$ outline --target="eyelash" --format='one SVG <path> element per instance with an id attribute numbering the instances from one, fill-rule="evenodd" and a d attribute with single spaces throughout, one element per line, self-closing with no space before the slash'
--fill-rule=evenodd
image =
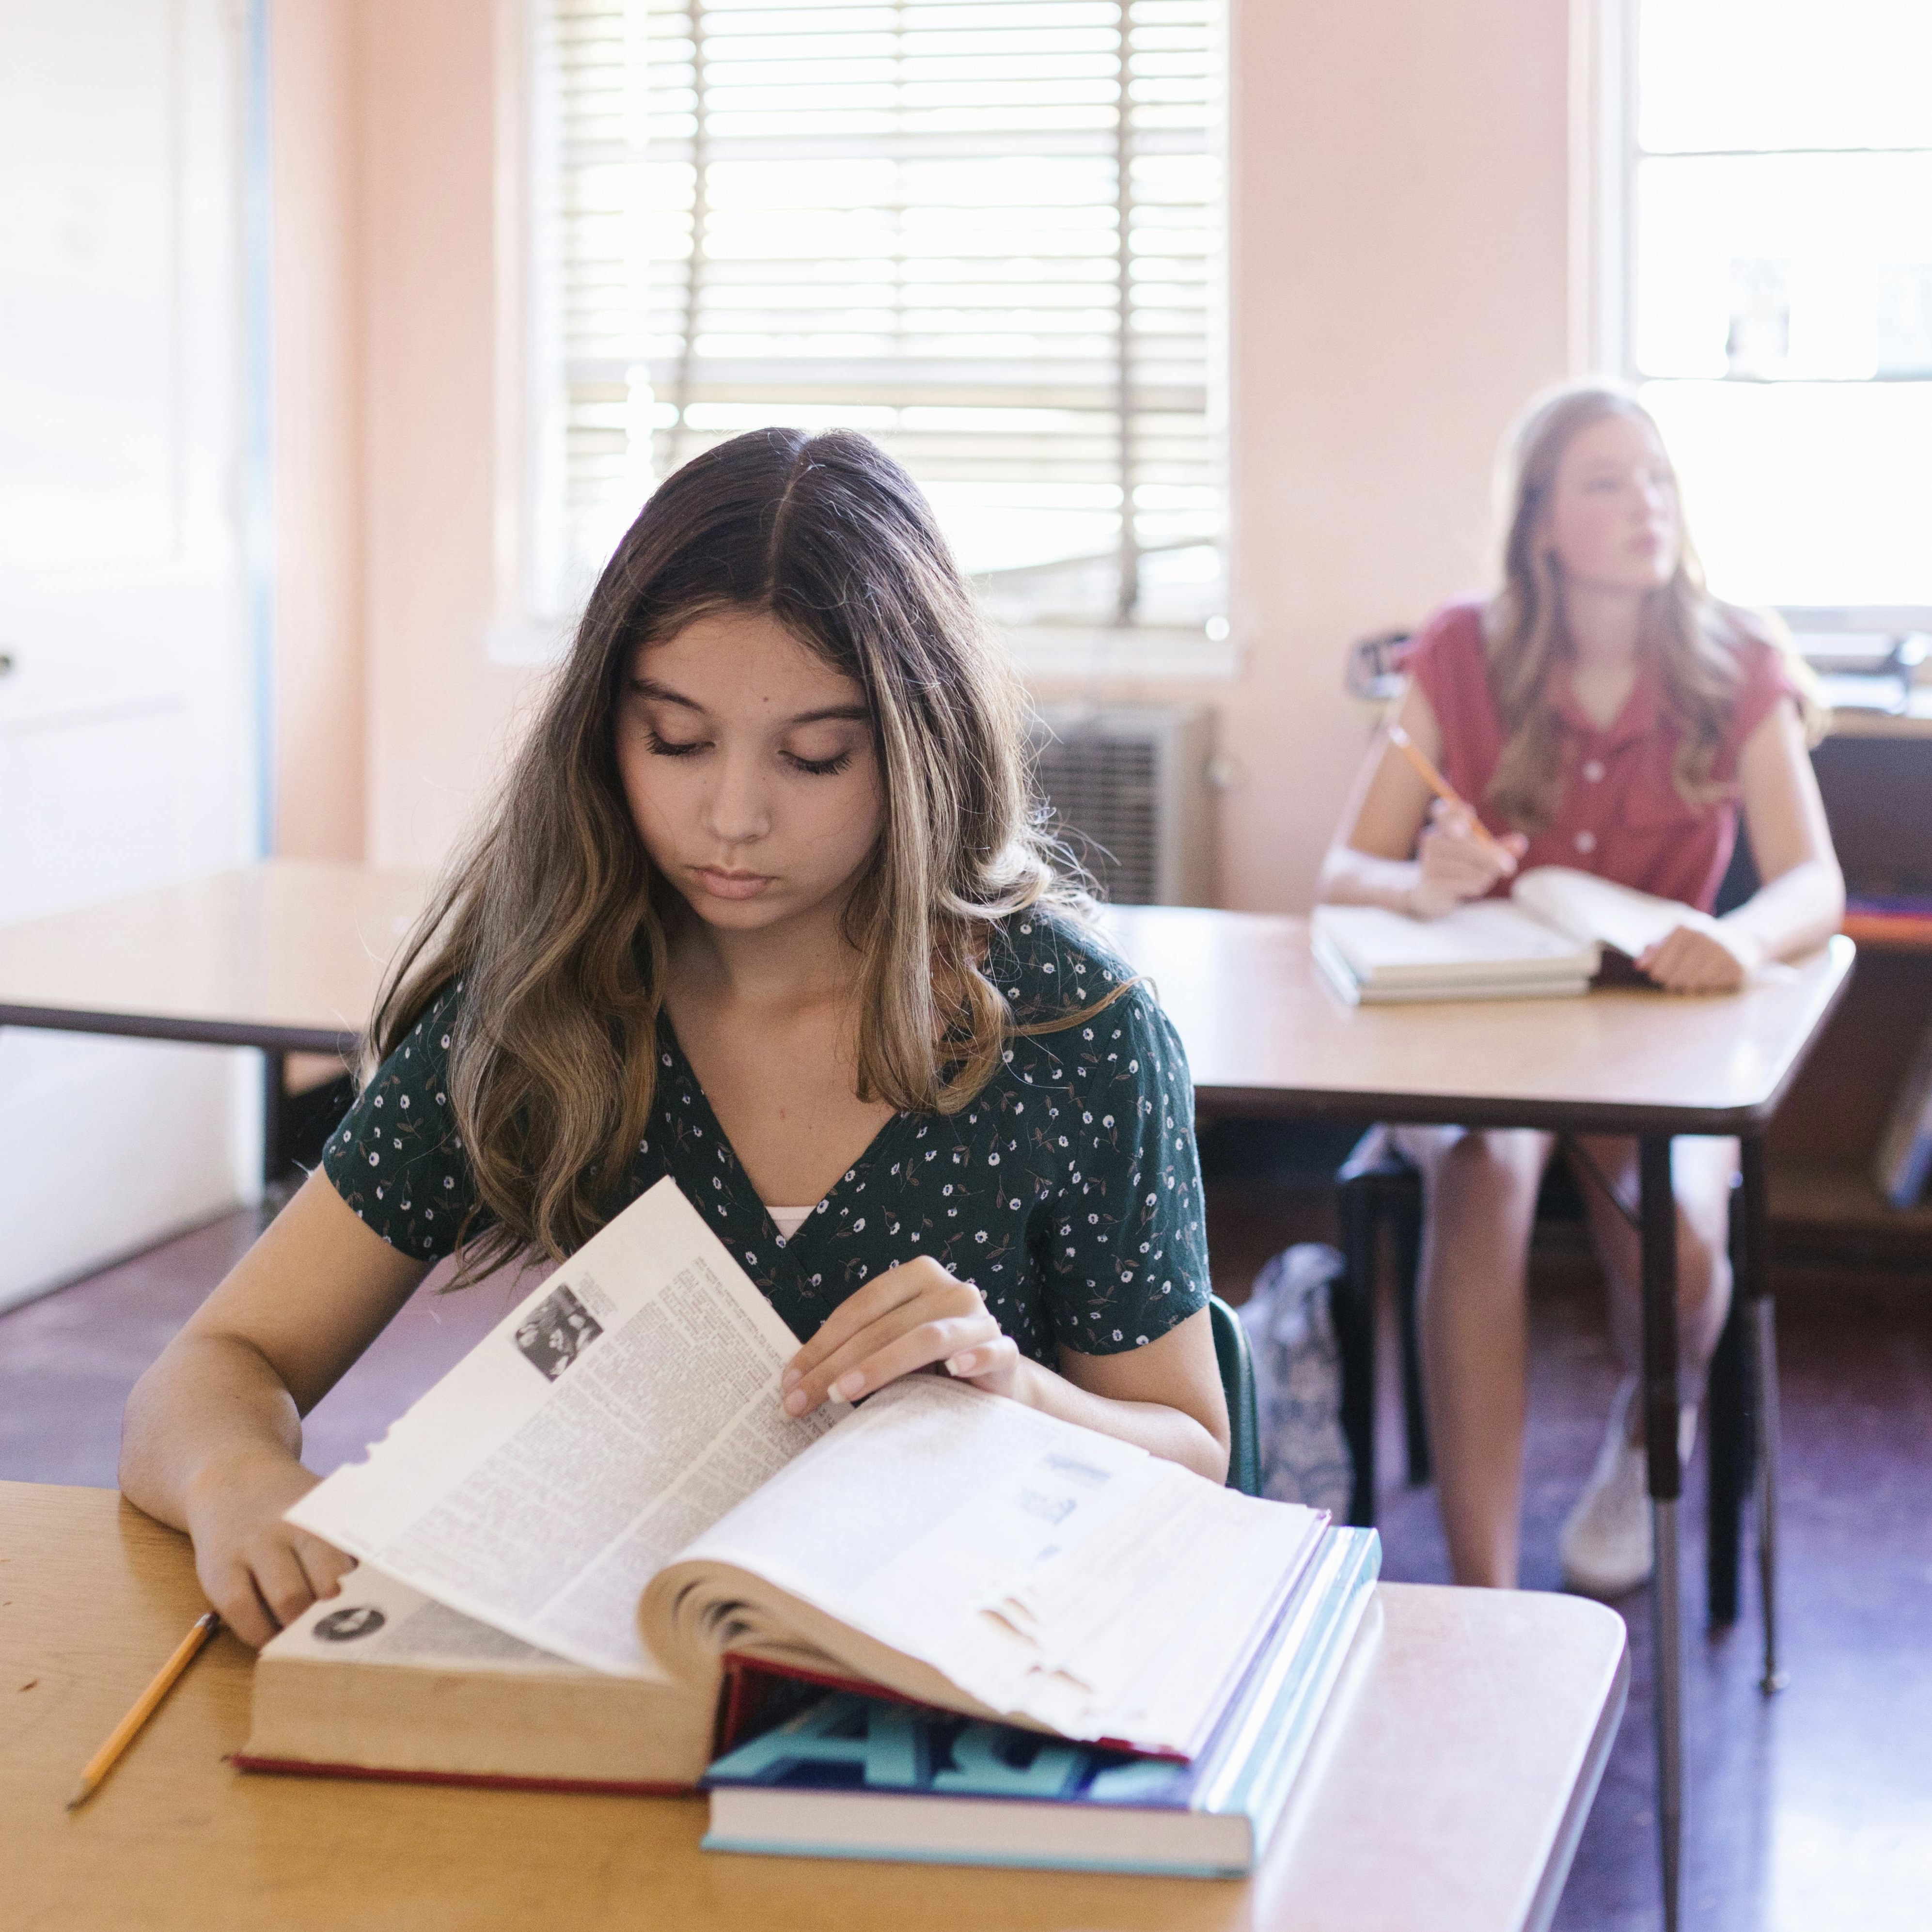
<path id="1" fill-rule="evenodd" d="M 811 760 L 789 754 L 785 754 L 789 762 L 800 772 L 813 776 L 836 776 L 849 766 L 853 754 L 848 750 L 826 760 Z"/>
<path id="2" fill-rule="evenodd" d="M 848 767 L 853 754 L 849 750 L 826 760 L 812 760 L 786 754 L 787 760 L 801 772 L 815 776 L 836 776 Z M 652 754 L 673 758 L 691 756 L 704 748 L 706 741 L 667 741 L 647 727 L 647 742 Z"/>
<path id="3" fill-rule="evenodd" d="M 669 742 L 646 727 L 647 740 L 650 749 L 654 755 L 670 758 L 681 758 L 692 755 L 703 748 L 704 741 Z"/>

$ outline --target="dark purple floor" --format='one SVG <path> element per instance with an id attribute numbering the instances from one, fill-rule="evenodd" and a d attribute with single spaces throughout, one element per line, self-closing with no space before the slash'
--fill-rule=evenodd
<path id="1" fill-rule="evenodd" d="M 1792 1684 L 1773 1700 L 1760 1696 L 1755 1589 L 1736 1628 L 1714 1639 L 1703 1628 L 1702 1449 L 1689 1474 L 1684 1512 L 1687 1736 L 1686 1925 L 1703 1932 L 1923 1932 L 1932 1922 L 1932 1262 L 1918 1272 L 1786 1268 L 1779 1275 L 1784 1420 L 1783 1647 Z M 0 1478 L 112 1484 L 122 1406 L 134 1379 L 253 1237 L 254 1219 L 236 1214 L 0 1319 Z M 1554 1587 L 1557 1526 L 1593 1459 L 1614 1372 L 1589 1264 L 1560 1241 L 1540 1253 L 1537 1271 L 1524 1582 Z M 1635 1665 L 1630 1708 L 1556 1922 L 1564 1932 L 1619 1932 L 1658 1924 L 1647 1609 L 1641 1594 L 1626 1602 Z M 506 1286 L 437 1298 L 432 1280 L 308 1421 L 308 1460 L 322 1471 L 356 1453 L 505 1311 Z M 1322 1232 L 1319 1205 L 1288 1211 L 1253 1193 L 1221 1189 L 1210 1209 L 1221 1286 L 1237 1294 L 1271 1246 Z M 1400 1580 L 1447 1580 L 1432 1495 L 1401 1487 L 1396 1416 L 1384 1405 L 1382 1513 L 1386 1576 Z"/>

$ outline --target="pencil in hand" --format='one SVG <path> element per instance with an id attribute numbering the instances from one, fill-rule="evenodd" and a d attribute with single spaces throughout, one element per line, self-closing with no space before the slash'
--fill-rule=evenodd
<path id="1" fill-rule="evenodd" d="M 1417 747 L 1405 728 L 1399 724 L 1391 724 L 1386 728 L 1389 742 L 1401 753 L 1431 790 L 1445 803 L 1466 814 L 1476 840 L 1498 856 L 1511 856 L 1483 824 L 1474 808 L 1451 787 L 1430 760 Z"/>
<path id="2" fill-rule="evenodd" d="M 200 1618 L 165 1664 L 83 1770 L 78 1785 L 66 1808 L 70 1811 L 77 1808 L 97 1790 L 126 1748 L 220 1625 L 218 1613 L 211 1610 Z"/>

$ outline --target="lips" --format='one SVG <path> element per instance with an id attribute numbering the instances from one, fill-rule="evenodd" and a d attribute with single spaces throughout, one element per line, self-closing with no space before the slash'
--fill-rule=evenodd
<path id="1" fill-rule="evenodd" d="M 742 900 L 755 897 L 776 881 L 772 875 L 701 866 L 692 868 L 694 878 L 707 893 L 718 898 Z"/>

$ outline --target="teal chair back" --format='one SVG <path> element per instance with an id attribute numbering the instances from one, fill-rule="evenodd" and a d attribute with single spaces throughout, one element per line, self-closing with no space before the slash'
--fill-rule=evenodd
<path id="1" fill-rule="evenodd" d="M 1248 1496 L 1260 1496 L 1261 1488 L 1256 1390 L 1252 1358 L 1246 1331 L 1234 1309 L 1217 1296 L 1210 1296 L 1209 1306 L 1213 1337 L 1226 1400 L 1230 1430 L 1230 1453 L 1228 1484 Z"/>

